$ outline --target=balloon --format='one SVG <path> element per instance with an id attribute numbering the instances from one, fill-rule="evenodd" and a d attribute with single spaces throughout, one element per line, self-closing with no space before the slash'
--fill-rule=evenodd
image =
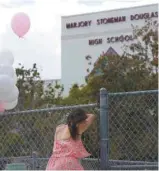
<path id="1" fill-rule="evenodd" d="M 0 52 L 0 64 L 9 65 L 11 65 L 12 66 L 14 62 L 14 58 L 12 52 L 11 52 L 8 50 L 4 50 Z"/>
<path id="2" fill-rule="evenodd" d="M 15 100 L 15 101 L 8 103 L 4 103 L 4 109 L 6 110 L 10 110 L 16 107 L 18 103 L 18 99 Z"/>
<path id="3" fill-rule="evenodd" d="M 0 104 L 0 112 L 4 112 L 5 111 L 4 106 L 1 102 Z"/>
<path id="4" fill-rule="evenodd" d="M 11 24 L 12 29 L 15 34 L 21 38 L 22 37 L 29 31 L 30 27 L 30 20 L 28 16 L 24 13 L 20 12 L 22 13 L 18 13 L 14 16 L 13 16 Z"/>
<path id="5" fill-rule="evenodd" d="M 14 82 L 13 79 L 6 75 L 0 75 L 0 93 L 6 93 L 11 92 L 14 86 Z"/>
<path id="6" fill-rule="evenodd" d="M 14 73 L 14 68 L 12 66 L 8 65 L 6 65 L 0 64 L 0 75 L 8 75 L 9 77 L 14 78 L 15 72 Z"/>
<path id="7" fill-rule="evenodd" d="M 9 102 L 15 101 L 18 97 L 19 95 L 19 91 L 17 87 L 15 85 L 14 87 L 11 91 L 6 93 L 2 92 L 0 94 L 0 101 L 8 103 Z"/>
<path id="8" fill-rule="evenodd" d="M 18 83 L 17 82 L 17 76 L 15 72 L 13 78 L 14 84 Z"/>

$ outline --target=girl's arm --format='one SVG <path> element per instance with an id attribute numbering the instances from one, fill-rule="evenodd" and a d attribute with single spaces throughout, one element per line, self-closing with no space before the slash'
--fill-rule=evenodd
<path id="1" fill-rule="evenodd" d="M 80 134 L 81 134 L 86 131 L 93 122 L 95 120 L 96 116 L 93 114 L 87 114 L 87 119 L 80 124 L 79 126 L 79 130 Z"/>

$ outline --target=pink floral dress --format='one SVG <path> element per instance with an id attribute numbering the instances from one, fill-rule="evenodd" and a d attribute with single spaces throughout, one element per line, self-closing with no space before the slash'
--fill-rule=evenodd
<path id="1" fill-rule="evenodd" d="M 46 170 L 84 170 L 84 169 L 81 164 L 80 165 L 79 159 L 84 158 L 90 156 L 90 153 L 87 152 L 83 144 L 81 139 L 77 140 L 76 141 L 71 138 L 70 138 L 66 140 L 55 140 L 54 143 L 53 153 L 48 162 Z"/>

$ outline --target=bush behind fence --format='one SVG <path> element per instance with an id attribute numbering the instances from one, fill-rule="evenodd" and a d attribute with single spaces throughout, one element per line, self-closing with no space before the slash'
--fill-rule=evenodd
<path id="1" fill-rule="evenodd" d="M 109 93 L 108 96 L 109 102 L 108 100 L 109 114 L 109 123 L 110 145 L 110 159 L 117 160 L 145 161 L 158 162 L 158 91 L 145 91 L 143 92 L 113 93 Z"/>

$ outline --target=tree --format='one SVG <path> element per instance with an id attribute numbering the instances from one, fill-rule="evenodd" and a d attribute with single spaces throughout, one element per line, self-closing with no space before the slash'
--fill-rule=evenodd
<path id="1" fill-rule="evenodd" d="M 145 21 L 145 26 L 139 29 L 138 27 L 134 27 L 133 32 L 134 30 L 134 36 L 136 37 L 137 41 L 137 43 L 132 44 L 130 47 L 133 52 L 138 52 L 138 54 L 137 55 L 146 60 L 151 60 L 156 57 L 158 56 L 158 25 L 157 21 L 156 21 L 149 20 Z M 136 46 L 137 44 L 138 46 L 138 47 Z"/>
<path id="2" fill-rule="evenodd" d="M 105 87 L 109 92 L 122 92 L 135 91 L 142 90 L 157 89 L 158 85 L 157 84 L 157 73 L 153 73 L 153 67 L 151 64 L 148 68 L 146 64 L 146 63 L 139 59 L 133 59 L 128 57 L 122 56 L 107 56 L 108 60 L 106 64 L 106 67 L 100 67 L 100 72 L 97 76 L 96 71 L 98 67 L 102 65 L 104 56 L 101 56 L 98 60 L 98 61 L 94 67 L 94 68 L 87 78 L 87 84 L 84 86 L 79 88 L 79 86 L 77 87 L 72 87 L 72 88 L 69 95 L 66 99 L 71 99 L 72 104 L 73 103 L 78 101 L 78 103 L 91 102 L 96 102 L 97 98 L 97 94 L 99 94 L 99 90 L 101 87 Z"/>
<path id="3" fill-rule="evenodd" d="M 134 37 L 136 41 L 129 46 L 125 46 L 125 55 L 130 57 L 140 59 L 146 62 L 151 62 L 151 64 L 155 66 L 157 69 L 158 65 L 158 22 L 153 20 L 148 19 L 150 20 L 145 20 L 145 24 L 144 26 L 140 28 L 139 26 L 132 26 L 133 30 Z"/>
<path id="4" fill-rule="evenodd" d="M 62 99 L 61 104 L 62 105 L 68 105 L 77 104 L 75 105 L 80 104 L 86 104 L 92 101 L 89 98 L 89 88 L 88 90 L 86 86 L 79 86 L 78 84 L 74 84 L 70 90 L 69 92 L 69 96 Z"/>
<path id="5" fill-rule="evenodd" d="M 57 82 L 59 81 L 55 81 L 53 84 L 51 83 L 48 84 L 46 90 L 44 90 L 44 93 L 42 97 L 43 101 L 42 104 L 43 102 L 43 107 L 50 107 L 58 105 L 60 105 L 62 98 L 63 100 L 62 94 L 64 90 L 64 87 Z"/>
<path id="6" fill-rule="evenodd" d="M 57 81 L 51 84 L 47 85 L 46 89 L 44 89 L 44 84 L 45 84 L 44 80 L 41 80 L 40 74 L 36 65 L 37 64 L 33 64 L 33 67 L 29 69 L 25 69 L 23 65 L 22 67 L 20 63 L 19 66 L 21 67 L 17 68 L 16 69 L 16 73 L 18 78 L 17 85 L 20 93 L 19 94 L 19 101 L 18 105 L 15 110 L 35 109 L 43 107 L 52 106 L 57 104 L 61 98 L 62 92 L 63 92 L 63 88 Z"/>

